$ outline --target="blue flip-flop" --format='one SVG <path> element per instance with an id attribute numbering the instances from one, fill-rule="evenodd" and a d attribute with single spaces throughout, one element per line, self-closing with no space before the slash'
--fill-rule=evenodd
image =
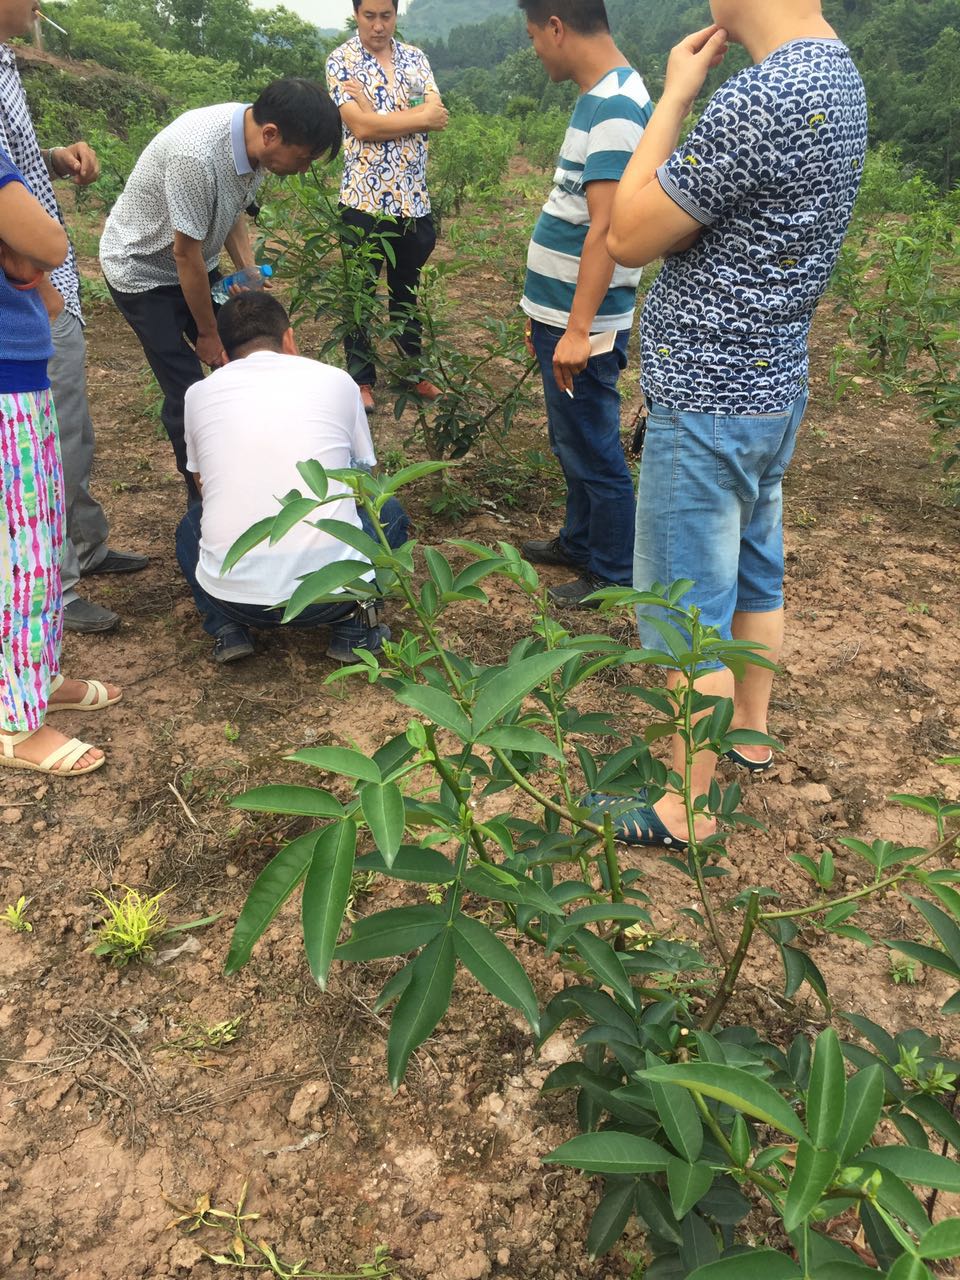
<path id="1" fill-rule="evenodd" d="M 759 773 L 766 772 L 774 766 L 775 760 L 772 750 L 766 760 L 758 761 L 746 757 L 734 747 L 724 753 L 726 758 L 753 773 Z"/>
<path id="2" fill-rule="evenodd" d="M 671 834 L 648 801 L 646 789 L 641 789 L 632 797 L 621 797 L 603 793 L 591 792 L 583 799 L 583 806 L 592 810 L 592 817 L 601 819 L 604 814 L 610 814 L 615 839 L 630 845 L 664 847 L 686 852 L 689 842 Z"/>

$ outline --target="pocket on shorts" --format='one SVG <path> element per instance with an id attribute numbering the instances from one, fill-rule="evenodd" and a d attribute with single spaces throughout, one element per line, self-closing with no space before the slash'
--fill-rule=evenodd
<path id="1" fill-rule="evenodd" d="M 738 416 L 716 416 L 714 426 L 714 443 L 717 466 L 717 482 L 722 489 L 734 491 L 744 503 L 755 502 L 759 495 L 761 481 L 781 478 L 792 455 L 792 439 L 795 434 L 791 429 L 794 415 L 792 407 L 778 413 Z"/>

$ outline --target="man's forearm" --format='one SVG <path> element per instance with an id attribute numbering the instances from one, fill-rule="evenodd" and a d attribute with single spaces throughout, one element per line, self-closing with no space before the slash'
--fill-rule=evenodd
<path id="1" fill-rule="evenodd" d="M 246 220 L 246 215 L 241 213 L 233 225 L 225 240 L 225 248 L 236 267 L 240 270 L 255 266 L 255 259 Z"/>
<path id="2" fill-rule="evenodd" d="M 216 319 L 211 294 L 208 272 L 198 242 L 196 248 L 174 253 L 179 280 L 184 297 L 196 323 L 199 335 L 213 335 L 217 333 Z"/>
<path id="3" fill-rule="evenodd" d="M 348 127 L 360 141 L 388 141 L 413 134 L 429 131 L 426 121 L 427 114 L 424 105 L 385 113 L 365 112 L 360 119 L 350 122 Z"/>
<path id="4" fill-rule="evenodd" d="M 567 327 L 567 332 L 585 335 L 589 333 L 599 308 L 610 286 L 615 265 L 606 248 L 607 225 L 590 225 L 582 249 L 576 289 Z"/>

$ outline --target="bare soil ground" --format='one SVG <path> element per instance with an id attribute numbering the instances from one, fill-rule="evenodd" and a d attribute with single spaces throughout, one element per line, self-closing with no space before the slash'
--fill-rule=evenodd
<path id="1" fill-rule="evenodd" d="M 7 1280 L 208 1277 L 225 1273 L 203 1258 L 197 1240 L 171 1229 L 169 1200 L 188 1209 L 203 1192 L 225 1207 L 249 1179 L 249 1209 L 263 1215 L 252 1232 L 273 1241 L 281 1255 L 334 1271 L 350 1270 L 386 1243 L 406 1280 L 565 1280 L 631 1276 L 629 1248 L 589 1265 L 582 1244 L 596 1191 L 578 1174 L 544 1169 L 539 1157 L 575 1131 L 570 1100 L 541 1097 L 537 1088 L 571 1043 L 557 1036 L 537 1059 L 522 1023 L 460 975 L 453 1007 L 393 1097 L 385 1080 L 385 1025 L 370 1007 L 383 978 L 380 966 L 335 970 L 327 996 L 312 983 L 298 943 L 296 908 L 290 904 L 239 977 L 221 975 L 232 924 L 253 878 L 283 838 L 282 825 L 229 810 L 226 801 L 252 783 L 300 778 L 282 753 L 307 743 L 353 744 L 369 751 L 407 721 L 386 693 L 362 684 L 330 688 L 322 635 L 264 635 L 255 661 L 216 669 L 173 555 L 173 534 L 184 496 L 169 447 L 145 413 L 142 352 L 109 304 L 89 306 L 90 388 L 98 434 L 96 488 L 111 515 L 114 545 L 150 552 L 150 569 L 136 577 L 90 579 L 87 593 L 122 613 L 123 627 L 108 637 L 66 637 L 64 670 L 122 682 L 124 701 L 99 716 L 64 722 L 109 750 L 109 767 L 83 781 L 51 782 L 5 773 L 0 781 L 0 907 L 26 893 L 33 934 L 0 929 L 0 1272 Z M 930 824 L 886 800 L 893 791 L 960 793 L 957 774 L 935 760 L 960 748 L 960 588 L 955 574 L 960 512 L 939 505 L 925 427 L 908 401 L 884 402 L 867 385 L 837 408 L 823 377 L 837 326 L 825 313 L 816 329 L 813 403 L 786 489 L 789 634 L 772 726 L 786 746 L 777 770 L 747 787 L 747 807 L 768 829 L 733 837 L 730 888 L 774 882 L 789 903 L 804 901 L 808 888 L 788 854 L 834 847 L 842 874 L 857 884 L 862 873 L 835 840 L 842 833 L 929 843 Z M 894 1029 L 920 1024 L 957 1050 L 957 1031 L 936 1014 L 946 992 L 935 973 L 911 987 L 892 984 L 887 950 L 838 941 L 814 951 L 839 1008 L 863 1012 Z M 219 923 L 161 947 L 153 962 L 118 969 L 90 954 L 90 932 L 101 913 L 91 893 L 122 885 L 169 891 L 164 904 L 174 922 L 222 911 Z M 487 467 L 483 506 L 454 524 L 430 516 L 425 492 L 410 499 L 421 540 L 520 538 L 557 527 L 557 482 L 499 494 Z M 816 1025 L 823 1012 L 805 995 L 786 1007 L 775 957 L 759 950 L 731 1016 L 762 1028 Z M 450 629 L 474 658 L 497 662 L 527 627 L 520 601 L 499 589 L 492 605 L 452 615 Z M 650 857 L 647 888 L 663 928 L 692 929 L 676 913 L 690 892 L 677 873 Z M 892 900 L 868 908 L 869 927 L 887 938 L 917 927 Z M 410 896 L 415 888 L 379 881 L 355 903 L 360 914 Z M 473 311 L 515 304 L 509 289 L 493 272 L 472 297 Z M 594 705 L 640 716 L 607 681 L 589 693 Z M 220 1049 L 205 1046 L 201 1029 L 239 1019 L 236 1040 Z M 406 428 L 383 415 L 374 421 L 381 454 L 402 440 Z M 532 974 L 544 999 L 564 982 L 561 971 L 539 963 Z M 539 418 L 520 430 L 520 447 L 545 448 Z"/>

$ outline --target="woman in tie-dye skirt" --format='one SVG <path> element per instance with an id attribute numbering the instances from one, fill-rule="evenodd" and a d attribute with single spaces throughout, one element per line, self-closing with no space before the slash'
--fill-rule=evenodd
<path id="1" fill-rule="evenodd" d="M 61 225 L 44 211 L 4 152 L 0 151 L 0 474 L 3 508 L 0 520 L 0 766 L 70 776 L 91 772 L 105 763 L 102 751 L 45 725 L 47 713 L 58 710 L 98 710 L 119 700 L 120 690 L 97 681 L 65 680 L 59 672 L 62 635 L 62 600 L 60 568 L 64 515 L 64 490 L 54 406 L 47 376 L 47 361 L 52 352 L 49 323 L 41 292 L 44 287 L 43 272 L 57 266 L 66 255 L 68 241 Z"/>

